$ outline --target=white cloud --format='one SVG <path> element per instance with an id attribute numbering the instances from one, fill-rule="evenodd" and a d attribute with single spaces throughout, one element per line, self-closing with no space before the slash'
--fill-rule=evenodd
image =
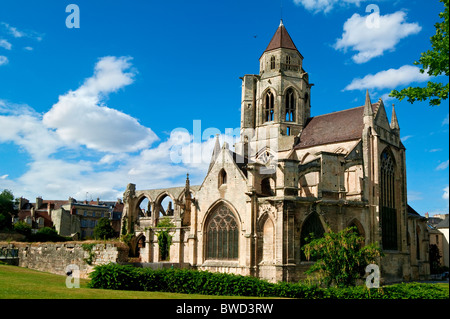
<path id="1" fill-rule="evenodd" d="M 11 35 L 15 38 L 23 38 L 25 37 L 34 39 L 38 41 L 41 41 L 43 36 L 37 32 L 28 30 L 26 31 L 21 31 L 7 23 L 3 22 L 0 23 L 2 26 L 3 24 L 3 28 Z"/>
<path id="2" fill-rule="evenodd" d="M 0 189 L 7 188 L 13 190 L 14 196 L 23 196 L 30 199 L 40 196 L 49 199 L 65 199 L 70 196 L 83 200 L 88 192 L 90 197 L 111 200 L 121 197 L 125 188 L 128 183 L 135 183 L 139 189 L 150 189 L 185 185 L 186 172 L 190 174 L 191 184 L 196 186 L 202 182 L 208 168 L 214 143 L 214 134 L 220 133 L 219 129 L 210 129 L 202 130 L 202 136 L 195 136 L 185 129 L 176 129 L 156 146 L 140 146 L 141 141 L 153 136 L 150 129 L 142 126 L 132 117 L 103 105 L 102 100 L 109 94 L 131 83 L 135 72 L 131 72 L 129 59 L 108 57 L 100 60 L 96 66 L 94 75 L 86 80 L 78 89 L 64 94 L 48 113 L 42 115 L 27 105 L 14 104 L 0 99 L 0 143 L 12 143 L 31 156 L 25 167 L 26 172 L 18 177 L 10 178 L 9 172 L 0 172 Z M 221 142 L 227 141 L 230 146 L 234 144 L 238 129 L 220 135 Z M 117 137 L 113 130 L 117 130 L 132 138 Z M 51 127 L 42 124 L 45 119 L 51 123 Z M 90 125 L 84 125 L 82 121 L 87 121 Z M 71 130 L 59 131 L 67 127 Z"/>
<path id="3" fill-rule="evenodd" d="M 447 114 L 446 118 L 443 120 L 442 125 L 449 125 L 449 114 Z"/>
<path id="4" fill-rule="evenodd" d="M 33 47 L 27 46 L 23 48 L 25 49 L 23 50 L 32 51 L 33 51 Z"/>
<path id="5" fill-rule="evenodd" d="M 449 160 L 446 161 L 441 163 L 436 167 L 436 170 L 444 170 L 448 168 L 449 166 Z"/>
<path id="6" fill-rule="evenodd" d="M 0 66 L 3 65 L 7 64 L 8 62 L 8 58 L 5 56 L 0 55 Z"/>
<path id="7" fill-rule="evenodd" d="M 68 143 L 76 143 L 100 151 L 115 153 L 137 151 L 145 148 L 158 139 L 151 129 L 143 126 L 134 118 L 124 113 L 106 106 L 102 100 L 109 94 L 132 83 L 135 72 L 130 71 L 131 65 L 128 58 L 104 57 L 96 64 L 94 75 L 88 79 L 77 89 L 59 97 L 59 101 L 43 116 L 43 123 L 48 127 L 54 129 L 61 139 Z"/>
<path id="8" fill-rule="evenodd" d="M 56 134 L 46 128 L 42 125 L 41 116 L 28 106 L 9 103 L 0 100 L 0 128 L 0 143 L 9 142 L 13 142 L 27 152 L 35 159 L 45 158 L 54 153 L 60 148 L 65 146 Z"/>
<path id="9" fill-rule="evenodd" d="M 442 196 L 443 199 L 448 200 L 449 200 L 449 186 L 448 186 L 443 189 L 444 193 Z"/>
<path id="10" fill-rule="evenodd" d="M 413 82 L 424 82 L 429 80 L 429 75 L 425 72 L 426 73 L 421 73 L 419 68 L 415 66 L 405 65 L 397 69 L 390 69 L 379 72 L 375 74 L 369 74 L 362 78 L 356 78 L 348 85 L 344 89 L 344 91 L 352 90 L 375 89 L 393 89 L 399 86 L 407 85 Z"/>
<path id="11" fill-rule="evenodd" d="M 367 0 L 294 0 L 294 4 L 301 5 L 306 9 L 315 13 L 322 12 L 326 13 L 330 12 L 336 5 L 344 6 L 342 5 L 350 5 L 352 4 L 358 6 L 363 2 L 369 1 Z"/>
<path id="12" fill-rule="evenodd" d="M 0 39 L 0 47 L 1 47 L 7 50 L 11 50 L 12 46 L 11 43 L 4 39 Z"/>
<path id="13" fill-rule="evenodd" d="M 400 40 L 410 35 L 415 34 L 421 31 L 421 27 L 416 23 L 408 23 L 405 21 L 406 13 L 402 11 L 399 11 L 394 13 L 380 16 L 377 12 L 367 16 L 361 16 L 356 13 L 344 23 L 343 27 L 344 31 L 341 38 L 336 41 L 334 48 L 345 52 L 349 49 L 357 52 L 352 58 L 354 62 L 359 64 L 367 62 L 373 58 L 383 55 L 385 51 L 393 51 Z M 378 19 L 376 24 L 372 22 L 371 18 Z"/>
<path id="14" fill-rule="evenodd" d="M 403 142 L 404 142 L 414 136 L 410 135 L 407 135 L 407 136 L 402 137 L 401 140 Z"/>

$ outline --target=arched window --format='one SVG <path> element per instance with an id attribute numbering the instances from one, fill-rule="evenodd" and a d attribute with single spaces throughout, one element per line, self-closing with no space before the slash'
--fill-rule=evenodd
<path id="1" fill-rule="evenodd" d="M 225 170 L 223 168 L 219 173 L 219 188 L 222 184 L 223 185 L 227 183 L 227 174 Z"/>
<path id="2" fill-rule="evenodd" d="M 272 70 L 275 69 L 275 56 L 271 56 L 270 61 L 270 67 Z"/>
<path id="3" fill-rule="evenodd" d="M 233 214 L 227 206 L 222 204 L 211 213 L 206 226 L 206 253 L 205 255 L 206 259 L 223 260 L 236 260 L 238 257 L 238 237 L 239 233 L 237 220 Z"/>
<path id="4" fill-rule="evenodd" d="M 285 101 L 285 120 L 288 121 L 295 121 L 295 95 L 293 90 L 291 89 L 289 89 L 286 94 Z"/>
<path id="5" fill-rule="evenodd" d="M 273 121 L 274 119 L 274 97 L 273 93 L 269 90 L 266 94 L 265 99 L 265 113 L 264 122 Z"/>
<path id="6" fill-rule="evenodd" d="M 382 237 L 382 243 L 383 249 L 392 250 L 397 249 L 397 213 L 395 203 L 395 165 L 393 157 L 389 150 L 385 150 L 381 155 L 380 184 L 380 197 L 381 215 Z"/>
<path id="7" fill-rule="evenodd" d="M 307 218 L 304 222 L 302 226 L 301 232 L 300 245 L 303 248 L 312 238 L 319 238 L 323 237 L 324 233 L 325 232 L 319 217 L 317 213 L 313 211 Z M 307 261 L 306 257 L 303 250 L 301 249 L 301 260 L 303 261 Z M 308 260 L 315 261 L 315 258 L 312 257 Z"/>

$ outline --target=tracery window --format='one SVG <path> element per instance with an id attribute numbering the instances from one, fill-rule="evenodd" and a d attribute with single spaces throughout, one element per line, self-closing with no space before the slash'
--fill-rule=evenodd
<path id="1" fill-rule="evenodd" d="M 285 101 L 285 109 L 286 113 L 285 118 L 286 121 L 295 121 L 295 98 L 294 91 L 291 89 L 289 89 L 286 94 Z"/>
<path id="2" fill-rule="evenodd" d="M 225 260 L 236 260 L 238 257 L 238 237 L 239 233 L 237 220 L 233 214 L 227 206 L 223 204 L 212 212 L 207 223 L 206 230 L 206 259 Z"/>
<path id="3" fill-rule="evenodd" d="M 265 113 L 264 122 L 273 121 L 274 119 L 274 97 L 273 93 L 269 90 L 266 94 L 265 99 Z"/>
<path id="4" fill-rule="evenodd" d="M 397 248 L 397 213 L 395 203 L 395 163 L 391 153 L 386 149 L 381 155 L 380 186 L 381 225 L 382 227 L 382 243 L 383 249 L 393 250 Z"/>

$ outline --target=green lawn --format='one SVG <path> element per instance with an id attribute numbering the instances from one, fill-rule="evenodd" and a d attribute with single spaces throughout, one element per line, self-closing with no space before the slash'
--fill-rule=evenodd
<path id="1" fill-rule="evenodd" d="M 66 288 L 66 276 L 57 275 L 49 273 L 37 271 L 19 267 L 0 264 L 0 299 L 215 299 L 234 298 L 241 299 L 245 297 L 234 297 L 212 296 L 193 294 L 183 294 L 159 292 L 127 291 L 111 290 L 93 289 L 87 288 L 88 280 L 80 279 L 80 288 Z"/>

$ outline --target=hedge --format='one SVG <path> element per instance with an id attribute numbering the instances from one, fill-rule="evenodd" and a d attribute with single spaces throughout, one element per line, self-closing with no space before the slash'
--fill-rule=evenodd
<path id="1" fill-rule="evenodd" d="M 124 290 L 153 291 L 192 294 L 217 295 L 228 296 L 277 297 L 309 299 L 321 299 L 325 298 L 338 299 L 449 299 L 449 290 L 438 285 L 419 283 L 405 283 L 387 286 L 379 289 L 369 289 L 364 286 L 359 286 L 344 288 L 322 288 L 316 285 L 309 285 L 297 283 L 289 283 L 283 282 L 273 283 L 249 276 L 182 269 L 165 269 L 153 270 L 149 268 L 137 268 L 130 265 L 122 265 L 112 263 L 98 266 L 90 274 L 89 288 Z"/>

